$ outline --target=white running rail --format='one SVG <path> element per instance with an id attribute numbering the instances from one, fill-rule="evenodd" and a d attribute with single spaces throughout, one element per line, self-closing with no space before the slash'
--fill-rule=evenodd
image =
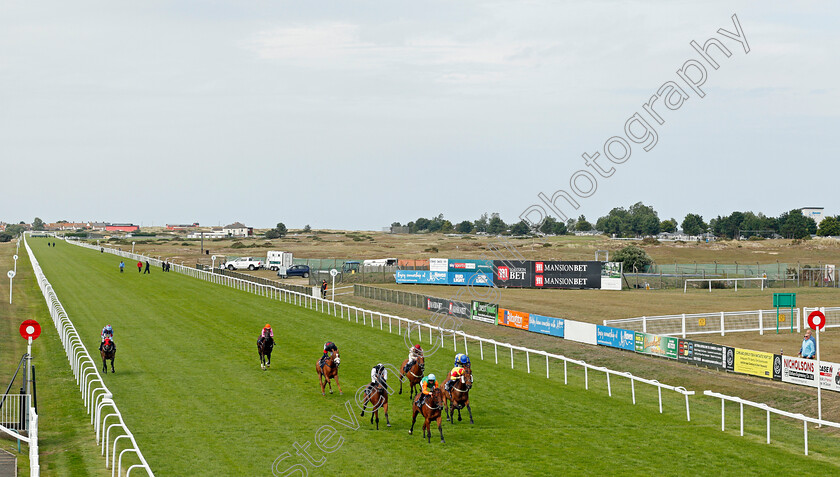
<path id="1" fill-rule="evenodd" d="M 585 389 L 589 389 L 589 370 L 606 373 L 608 395 L 612 397 L 610 376 L 624 377 L 630 380 L 633 404 L 636 404 L 635 387 L 636 382 L 652 385 L 658 388 L 659 412 L 663 413 L 662 398 L 662 389 L 673 391 L 684 396 L 686 408 L 686 419 L 690 421 L 689 396 L 696 394 L 683 387 L 669 385 L 636 376 L 628 372 L 620 372 L 563 356 L 466 334 L 462 331 L 443 328 L 421 322 L 345 304 L 340 302 L 227 276 L 172 263 L 172 269 L 176 272 L 216 284 L 220 284 L 268 298 L 308 308 L 359 323 L 359 317 L 361 313 L 361 323 L 366 326 L 377 327 L 392 333 L 393 323 L 398 325 L 398 334 L 403 334 L 402 328 L 406 328 L 406 335 L 415 333 L 412 328 L 416 327 L 418 340 L 423 341 L 427 331 L 430 344 L 434 343 L 435 336 L 439 336 L 443 347 L 444 335 L 452 335 L 453 348 L 457 353 L 458 341 L 463 340 L 464 353 L 468 353 L 468 340 L 478 343 L 482 361 L 484 357 L 484 345 L 492 346 L 495 363 L 499 363 L 499 348 L 508 349 L 510 354 L 510 365 L 514 369 L 514 351 L 525 353 L 527 372 L 531 372 L 531 355 L 545 357 L 546 369 L 546 378 L 550 378 L 550 359 L 564 361 L 564 383 L 568 385 L 568 364 L 584 367 Z M 102 251 L 133 260 L 144 261 L 148 260 L 152 266 L 160 266 L 160 260 L 138 254 L 90 244 L 68 238 L 67 243 L 98 251 Z"/>
<path id="2" fill-rule="evenodd" d="M 154 475 L 138 446 L 133 435 L 127 427 L 110 391 L 99 374 L 97 362 L 92 359 L 64 308 L 42 270 L 29 245 L 24 238 L 24 244 L 31 262 L 38 284 L 45 298 L 54 324 L 58 332 L 81 393 L 83 401 L 91 420 L 96 436 L 96 443 L 102 447 L 101 453 L 105 458 L 106 468 L 112 468 L 112 475 L 121 476 L 124 453 L 135 453 L 139 463 L 127 467 L 125 475 L 129 476 L 131 471 L 136 468 L 142 468 L 150 476 Z M 117 455 L 117 444 L 122 439 L 128 440 L 122 451 Z"/>
<path id="3" fill-rule="evenodd" d="M 773 408 L 763 403 L 757 403 L 740 398 L 726 395 L 706 390 L 703 394 L 710 397 L 721 399 L 721 430 L 725 431 L 725 401 L 738 403 L 740 410 L 740 435 L 744 436 L 744 414 L 743 410 L 745 405 L 766 411 L 766 443 L 770 444 L 770 417 L 771 413 L 802 421 L 804 430 L 804 454 L 808 456 L 808 423 L 812 423 L 821 426 L 827 426 L 836 428 L 840 428 L 840 423 L 822 420 L 808 417 L 802 414 L 797 414 L 788 412 Z"/>

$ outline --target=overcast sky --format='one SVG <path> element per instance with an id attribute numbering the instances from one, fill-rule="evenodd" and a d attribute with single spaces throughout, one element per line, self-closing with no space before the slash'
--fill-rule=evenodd
<path id="1" fill-rule="evenodd" d="M 261 228 L 283 222 L 290 227 L 372 229 L 442 213 L 453 222 L 497 211 L 510 223 L 538 198 L 569 187 L 570 176 L 586 166 L 580 154 L 602 152 L 605 140 L 623 134 L 625 122 L 667 81 L 681 81 L 676 73 L 686 60 L 701 58 L 688 42 L 718 38 L 733 54 L 728 58 L 712 49 L 720 69 L 709 68 L 702 99 L 682 82 L 689 97 L 678 110 L 663 112 L 656 145 L 648 153 L 635 143 L 629 160 L 619 165 L 573 213 L 595 219 L 613 208 L 641 201 L 653 206 L 663 219 L 697 212 L 708 218 L 740 209 L 776 214 L 799 206 L 826 206 L 826 214 L 839 214 L 835 181 L 840 175 L 840 92 L 840 2 L 828 2 L 527 1 L 483 2 L 101 1 L 4 1 L 0 5 L 0 149 L 3 197 L 0 220 L 98 220 L 155 224 L 193 222 L 214 225 L 239 221 Z M 736 31 L 731 15 L 736 13 L 751 51 L 716 31 Z"/>

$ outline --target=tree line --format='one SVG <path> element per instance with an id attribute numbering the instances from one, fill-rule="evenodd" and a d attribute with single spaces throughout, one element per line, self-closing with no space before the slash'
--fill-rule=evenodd
<path id="1" fill-rule="evenodd" d="M 719 215 L 707 221 L 700 214 L 688 213 L 680 223 L 674 218 L 661 220 L 653 207 L 638 202 L 627 208 L 617 206 L 591 224 L 584 215 L 564 222 L 548 216 L 536 228 L 524 221 L 508 224 L 496 213 L 484 213 L 477 219 L 453 223 L 441 214 L 432 218 L 421 217 L 404 225 L 399 222 L 391 223 L 392 227 L 406 227 L 409 233 L 444 233 L 506 235 L 522 236 L 538 232 L 551 235 L 562 235 L 579 231 L 596 231 L 606 235 L 618 237 L 632 237 L 655 236 L 663 232 L 672 233 L 682 230 L 683 235 L 700 236 L 707 234 L 726 239 L 781 236 L 792 239 L 804 239 L 814 234 L 822 236 L 840 236 L 840 216 L 825 217 L 818 226 L 814 219 L 803 215 L 800 209 L 794 209 L 772 218 L 761 213 L 735 211 L 728 215 Z"/>

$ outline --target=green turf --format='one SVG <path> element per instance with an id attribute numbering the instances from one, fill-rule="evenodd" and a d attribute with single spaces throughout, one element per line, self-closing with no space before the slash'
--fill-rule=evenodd
<path id="1" fill-rule="evenodd" d="M 423 468 L 435 473 L 448 462 L 459 475 L 531 475 L 548 471 L 581 474 L 721 473 L 738 475 L 816 471 L 836 474 L 839 445 L 832 436 L 813 435 L 811 458 L 801 455 L 801 427 L 774 420 L 774 445 L 762 444 L 762 416 L 753 416 L 746 439 L 719 430 L 719 404 L 693 405 L 693 422 L 686 423 L 682 396 L 665 392 L 665 414 L 659 414 L 653 387 L 636 385 L 638 405 L 631 404 L 628 381 L 613 378 L 613 398 L 607 397 L 603 374 L 590 373 L 590 391 L 584 390 L 582 372 L 571 367 L 569 386 L 562 383 L 562 363 L 551 364 L 552 380 L 544 379 L 544 364 L 531 375 L 522 372 L 524 357 L 517 356 L 517 370 L 508 369 L 509 355 L 498 365 L 473 357 L 476 386 L 471 395 L 476 423 L 443 424 L 447 444 L 421 442 L 419 424 L 409 437 L 410 409 L 407 396 L 393 396 L 391 406 L 392 427 L 377 431 L 365 420 L 354 430 L 331 418 L 351 419 L 344 407 L 358 387 L 367 383 L 370 367 L 377 362 L 400 363 L 407 353 L 402 337 L 202 281 L 154 269 L 151 275 L 140 275 L 129 266 L 123 275 L 118 270 L 119 258 L 61 243 L 47 250 L 44 240 L 30 239 L 30 244 L 89 350 L 97 350 L 100 327 L 109 322 L 114 326 L 118 351 L 115 374 L 105 377 L 127 422 L 157 475 L 271 475 L 273 461 L 287 451 L 291 455 L 277 467 L 277 476 L 293 464 L 305 464 L 311 473 L 353 475 L 367 473 L 398 476 Z M 342 351 L 341 374 L 345 395 L 320 396 L 314 364 L 326 339 L 336 342 Z M 264 372 L 259 369 L 255 340 L 265 322 L 272 323 L 278 341 L 271 370 Z M 327 444 L 342 446 L 328 454 L 315 448 L 315 431 L 328 424 L 336 428 L 342 439 L 335 437 Z M 427 370 L 442 376 L 449 369 L 454 352 L 448 347 L 428 359 Z M 324 463 L 317 469 L 297 455 L 293 444 L 311 442 L 310 454 Z M 736 424 L 730 413 L 730 429 Z"/>
<path id="2" fill-rule="evenodd" d="M 52 324 L 47 307 L 33 274 L 25 248 L 21 247 L 18 263 L 18 273 L 14 282 L 14 303 L 10 306 L 7 300 L 0 300 L 0 365 L 2 365 L 4 390 L 6 385 L 26 348 L 26 343 L 18 333 L 19 324 L 25 319 L 36 319 L 42 324 L 42 335 L 33 342 L 33 364 L 36 368 L 39 427 L 40 464 L 42 476 L 68 476 L 111 475 L 96 445 L 93 430 L 83 405 L 81 396 L 56 331 Z M 5 270 L 11 266 L 11 257 L 15 251 L 14 244 L 0 244 L 0 270 Z M 18 456 L 19 475 L 29 475 L 28 448 L 24 443 Z M 6 450 L 17 453 L 16 442 L 3 438 L 0 443 Z M 0 293 L 8 297 L 8 281 L 0 284 Z M 11 392 L 17 392 L 22 382 L 19 375 Z"/>

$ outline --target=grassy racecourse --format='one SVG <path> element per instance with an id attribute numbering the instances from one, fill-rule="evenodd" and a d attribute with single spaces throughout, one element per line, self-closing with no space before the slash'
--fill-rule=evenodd
<path id="1" fill-rule="evenodd" d="M 603 376 L 590 372 L 590 391 L 584 390 L 582 372 L 569 367 L 569 385 L 562 384 L 562 363 L 551 363 L 552 380 L 544 379 L 545 368 L 528 376 L 524 371 L 524 356 L 517 358 L 517 370 L 473 357 L 476 386 L 471 397 L 476 423 L 443 424 L 447 444 L 421 442 L 419 424 L 409 437 L 410 409 L 407 396 L 391 396 L 391 427 L 377 431 L 365 420 L 354 421 L 345 408 L 357 388 L 367 383 L 370 367 L 378 361 L 399 364 L 406 356 L 406 346 L 401 336 L 345 322 L 322 314 L 156 269 L 149 275 L 139 275 L 130 262 L 124 275 L 118 272 L 119 258 L 60 243 L 49 250 L 44 239 L 30 240 L 37 257 L 90 351 L 97 350 L 99 331 L 108 322 L 114 326 L 118 350 L 115 373 L 105 377 L 128 424 L 157 475 L 270 475 L 276 458 L 287 452 L 291 455 L 275 467 L 279 476 L 293 464 L 303 464 L 314 474 L 357 475 L 361 474 L 402 475 L 414 469 L 451 463 L 461 475 L 535 474 L 550 471 L 578 474 L 699 473 L 713 471 L 720 474 L 791 474 L 806 469 L 824 474 L 840 472 L 840 445 L 835 437 L 810 432 L 811 457 L 802 456 L 801 425 L 773 419 L 773 445 L 763 445 L 763 413 L 747 413 L 747 438 L 720 431 L 719 403 L 699 397 L 692 400 L 692 423 L 686 423 L 682 396 L 665 392 L 665 414 L 658 414 L 655 389 L 640 385 L 636 387 L 638 405 L 632 405 L 627 380 L 613 379 L 613 398 L 608 397 Z M 341 348 L 344 395 L 320 396 L 314 364 L 326 339 L 336 342 Z M 267 322 L 272 323 L 278 342 L 270 371 L 260 371 L 255 343 L 259 330 Z M 454 353 L 449 347 L 428 358 L 427 370 L 442 377 L 450 367 Z M 325 444 L 337 449 L 328 454 L 315 447 L 316 430 L 330 424 L 339 432 Z M 296 453 L 295 445 L 310 444 L 307 451 L 319 469 Z M 737 426 L 736 407 L 730 408 L 729 428 Z"/>
<path id="2" fill-rule="evenodd" d="M 51 322 L 45 302 L 36 282 L 25 250 L 21 248 L 18 263 L 18 273 L 14 282 L 14 299 L 11 307 L 8 302 L 8 280 L 0 280 L 0 323 L 0 361 L 3 390 L 12 376 L 22 355 L 26 352 L 26 343 L 18 333 L 19 324 L 26 319 L 36 319 L 42 324 L 42 335 L 33 342 L 33 363 L 36 367 L 41 475 L 46 476 L 101 476 L 110 475 L 96 445 L 93 430 L 82 403 L 82 399 L 55 329 Z M 29 475 L 28 449 L 24 443 L 21 447 L 21 454 L 17 453 L 17 443 L 1 434 L 0 447 L 18 455 L 19 475 Z M 15 243 L 0 244 L 0 269 L 5 277 L 5 271 L 13 267 L 12 256 L 15 252 Z M 16 393 L 22 383 L 19 375 L 11 392 Z"/>

